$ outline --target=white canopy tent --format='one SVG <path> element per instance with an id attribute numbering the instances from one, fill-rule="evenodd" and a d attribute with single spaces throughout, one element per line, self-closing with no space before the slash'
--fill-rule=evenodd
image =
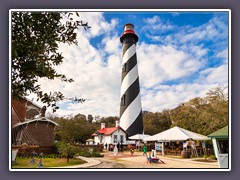
<path id="1" fill-rule="evenodd" d="M 174 127 L 162 132 L 146 138 L 145 137 L 144 141 L 155 141 L 162 142 L 179 141 L 196 140 L 211 140 L 208 137 L 194 132 L 181 128 L 177 126 Z M 161 148 L 163 149 L 162 152 L 164 155 L 164 146 Z"/>
<path id="2" fill-rule="evenodd" d="M 151 136 L 147 134 L 142 133 L 144 134 L 136 134 L 132 136 L 128 137 L 130 138 L 128 139 L 135 140 L 135 142 L 137 149 L 139 149 L 141 145 L 140 144 L 141 141 L 144 141 L 145 137 L 146 138 Z"/>
<path id="3" fill-rule="evenodd" d="M 143 140 L 148 137 L 150 137 L 150 135 L 146 134 L 135 134 L 137 135 L 130 136 L 129 139 L 136 140 Z"/>

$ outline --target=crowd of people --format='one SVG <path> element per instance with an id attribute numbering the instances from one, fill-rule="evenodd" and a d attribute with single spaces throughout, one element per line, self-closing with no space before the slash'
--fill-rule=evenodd
<path id="1" fill-rule="evenodd" d="M 143 155 L 144 156 L 146 156 L 146 160 L 148 160 L 146 162 L 147 164 L 152 163 L 156 163 L 160 162 L 161 163 L 165 163 L 159 159 L 156 155 L 154 151 L 148 153 L 148 149 L 146 145 L 147 144 L 144 144 L 142 149 Z M 114 145 L 112 144 L 108 145 L 107 143 L 104 144 L 104 148 L 107 150 L 109 150 L 109 149 L 114 151 L 114 154 L 116 154 L 119 152 L 123 153 L 124 146 L 123 144 L 118 142 L 118 143 Z M 134 155 L 135 147 L 134 145 L 129 145 L 128 147 L 130 151 L 130 155 L 132 156 Z M 116 152 L 117 150 L 117 153 Z"/>

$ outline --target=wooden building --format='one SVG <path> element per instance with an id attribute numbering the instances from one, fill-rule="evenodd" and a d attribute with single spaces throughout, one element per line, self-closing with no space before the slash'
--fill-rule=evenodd
<path id="1" fill-rule="evenodd" d="M 12 135 L 11 141 L 12 147 L 31 146 L 46 147 L 53 146 L 54 140 L 55 140 L 55 136 L 54 132 L 56 127 L 58 124 L 51 120 L 45 117 L 46 108 L 44 105 L 42 108 L 31 101 L 25 98 L 21 100 L 13 100 L 12 103 L 12 117 L 11 121 L 12 127 L 11 131 Z"/>

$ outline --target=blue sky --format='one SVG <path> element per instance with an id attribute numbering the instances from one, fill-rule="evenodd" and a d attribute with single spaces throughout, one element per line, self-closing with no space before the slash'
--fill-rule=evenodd
<path id="1" fill-rule="evenodd" d="M 147 11 L 101 12 L 79 12 L 81 20 L 87 22 L 92 27 L 87 31 L 80 28 L 78 31 L 78 46 L 71 46 L 60 44 L 59 49 L 65 58 L 63 64 L 56 68 L 58 72 L 66 74 L 70 78 L 74 79 L 75 83 L 65 83 L 58 81 L 49 81 L 41 78 L 38 83 L 42 85 L 43 90 L 50 91 L 60 90 L 68 97 L 74 96 L 86 98 L 86 102 L 82 104 L 74 104 L 66 102 L 59 102 L 60 108 L 57 113 L 59 115 L 74 115 L 80 113 L 87 115 L 91 114 L 94 116 L 119 116 L 120 104 L 121 68 L 121 64 L 122 46 L 119 40 L 120 36 L 123 32 L 123 26 L 127 23 L 133 23 L 135 32 L 139 35 L 139 41 L 137 44 L 137 54 L 139 75 L 140 81 L 142 105 L 142 110 L 155 112 L 173 108 L 184 102 L 196 97 L 204 97 L 209 89 L 219 86 L 228 86 L 228 39 L 229 17 L 227 11 L 223 12 L 218 11 L 214 12 L 196 11 L 191 12 L 175 11 L 169 12 L 153 11 L 149 12 Z M 75 20 L 80 17 L 74 16 Z"/>

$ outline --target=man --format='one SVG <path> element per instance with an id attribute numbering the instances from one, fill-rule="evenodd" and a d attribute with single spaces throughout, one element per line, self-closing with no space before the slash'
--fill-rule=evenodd
<path id="1" fill-rule="evenodd" d="M 145 144 L 144 143 L 143 151 L 143 155 L 146 155 L 147 151 L 147 148 Z"/>

